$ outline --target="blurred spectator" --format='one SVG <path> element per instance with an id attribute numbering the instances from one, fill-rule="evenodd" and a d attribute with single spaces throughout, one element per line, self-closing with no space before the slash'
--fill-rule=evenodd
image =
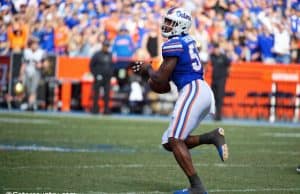
<path id="1" fill-rule="evenodd" d="M 275 62 L 274 56 L 272 50 L 274 43 L 274 36 L 269 32 L 267 28 L 263 26 L 261 29 L 261 31 L 258 36 L 258 45 L 260 49 L 261 53 L 261 58 L 264 63 L 269 64 L 274 64 Z"/>
<path id="2" fill-rule="evenodd" d="M 291 46 L 292 48 L 291 59 L 293 63 L 300 63 L 300 3 L 296 2 L 292 4 L 291 3 L 291 7 L 290 11 L 287 10 L 288 13 L 287 16 L 289 20 L 290 30 L 292 34 L 292 41 Z"/>
<path id="3" fill-rule="evenodd" d="M 68 11 L 65 18 L 64 19 L 65 24 L 71 29 L 79 24 L 80 24 L 80 20 L 77 14 L 73 12 L 69 11 Z"/>
<path id="4" fill-rule="evenodd" d="M 113 42 L 112 49 L 113 57 L 115 62 L 114 67 L 114 73 L 117 78 L 119 84 L 122 91 L 127 91 L 129 86 L 128 85 L 128 80 L 127 67 L 128 65 L 135 53 L 135 46 L 127 28 L 124 24 L 120 28 L 118 33 L 116 37 Z"/>
<path id="5" fill-rule="evenodd" d="M 35 37 L 31 37 L 30 41 L 29 42 L 29 48 L 24 49 L 23 61 L 22 65 L 20 69 L 19 78 L 24 84 L 26 89 L 26 93 L 28 98 L 28 110 L 36 110 L 37 108 L 36 100 L 37 94 L 37 90 L 41 77 L 42 65 L 42 61 L 45 56 L 45 52 L 41 49 L 39 47 L 39 39 Z"/>
<path id="6" fill-rule="evenodd" d="M 41 1 L 38 6 L 37 11 L 37 21 L 41 21 L 44 20 L 45 16 L 45 12 L 48 7 L 48 3 L 44 1 Z"/>
<path id="7" fill-rule="evenodd" d="M 82 46 L 80 54 L 80 56 L 85 57 L 91 57 L 95 52 L 100 50 L 101 48 L 101 44 L 105 38 L 104 36 L 104 32 L 100 31 L 102 30 L 92 28 L 88 28 L 84 30 L 82 40 Z"/>
<path id="8" fill-rule="evenodd" d="M 80 32 L 78 28 L 74 28 L 70 31 L 72 32 L 72 36 L 70 36 L 68 47 L 68 53 L 70 57 L 80 56 L 81 52 L 81 48 L 83 43 L 83 37 L 82 37 Z"/>
<path id="9" fill-rule="evenodd" d="M 300 4 L 298 5 L 299 4 L 294 4 L 293 9 L 291 9 L 290 18 L 289 16 L 290 22 L 290 29 L 293 34 L 297 37 L 300 38 Z"/>
<path id="10" fill-rule="evenodd" d="M 27 25 L 22 23 L 21 21 L 22 19 L 18 17 L 15 17 L 11 24 L 7 29 L 8 38 L 9 42 L 10 48 L 13 52 L 20 52 L 26 47 L 28 39 L 28 31 L 29 29 Z"/>
<path id="11" fill-rule="evenodd" d="M 116 58 L 117 62 L 116 67 L 114 67 L 118 69 L 121 68 L 126 68 L 131 59 L 131 58 L 134 54 L 135 50 L 135 46 L 127 28 L 124 24 L 120 28 L 118 33 L 113 43 L 112 50 L 113 56 Z"/>
<path id="12" fill-rule="evenodd" d="M 119 20 L 119 12 L 115 9 L 117 8 L 111 8 L 111 15 L 104 19 L 104 23 L 105 29 L 107 33 L 107 38 L 111 41 L 115 39 L 118 33 L 119 27 L 120 29 Z"/>
<path id="13" fill-rule="evenodd" d="M 258 61 L 260 58 L 259 48 L 257 34 L 257 30 L 253 28 L 248 29 L 250 30 L 246 30 L 246 38 L 245 43 L 248 48 L 250 52 L 250 60 L 253 61 Z"/>
<path id="14" fill-rule="evenodd" d="M 103 87 L 104 91 L 104 95 L 103 93 L 104 99 L 104 114 L 110 114 L 109 105 L 110 81 L 113 72 L 112 61 L 112 55 L 110 51 L 109 50 L 110 44 L 108 40 L 107 40 L 103 42 L 103 43 L 101 51 L 96 52 L 92 57 L 90 63 L 90 70 L 92 73 L 94 77 L 93 90 L 94 95 L 93 96 L 93 106 L 91 112 L 95 114 L 99 113 L 99 107 L 98 103 L 99 97 L 99 92 L 100 87 Z"/>
<path id="15" fill-rule="evenodd" d="M 90 41 L 92 36 L 93 36 L 93 32 L 94 33 L 91 28 L 88 28 L 84 29 L 82 33 L 83 33 L 82 46 L 80 54 L 80 56 L 85 57 L 91 56 L 90 55 L 90 50 L 92 42 Z"/>
<path id="16" fill-rule="evenodd" d="M 26 6 L 27 2 L 26 0 L 13 0 L 12 2 L 15 10 L 18 12 L 19 12 L 23 11 L 24 7 Z"/>
<path id="17" fill-rule="evenodd" d="M 13 17 L 12 14 L 10 6 L 5 4 L 6 5 L 1 6 L 0 11 L 0 13 L 3 19 L 3 22 L 7 25 L 11 23 Z"/>
<path id="18" fill-rule="evenodd" d="M 221 120 L 223 101 L 223 99 L 225 95 L 225 91 L 226 81 L 228 74 L 230 63 L 230 61 L 228 57 L 223 53 L 222 54 L 222 49 L 218 43 L 213 44 L 213 52 L 210 58 L 211 58 L 211 62 L 213 67 L 212 78 L 212 86 L 211 86 L 214 93 L 216 104 L 216 111 L 215 120 Z"/>
<path id="19" fill-rule="evenodd" d="M 291 38 L 291 44 L 290 57 L 291 63 L 299 63 L 300 61 L 299 62 L 300 56 L 297 54 L 299 54 L 299 50 L 300 46 L 299 48 L 300 45 L 299 44 L 300 42 L 298 38 L 294 35 Z"/>
<path id="20" fill-rule="evenodd" d="M 291 38 L 287 28 L 286 28 L 284 24 L 280 23 L 275 23 L 275 28 L 273 29 L 274 37 L 274 43 L 273 52 L 276 54 L 275 59 L 277 63 L 285 64 L 289 64 L 290 62 L 290 49 Z"/>
<path id="21" fill-rule="evenodd" d="M 40 39 L 42 34 L 42 23 L 40 22 L 36 22 L 32 24 L 30 29 L 29 32 L 30 36 L 32 36 L 36 37 Z"/>
<path id="22" fill-rule="evenodd" d="M 0 55 L 7 55 L 9 52 L 9 44 L 6 30 L 6 26 L 3 20 L 2 16 L 0 16 Z"/>
<path id="23" fill-rule="evenodd" d="M 101 49 L 103 41 L 104 41 L 105 37 L 103 33 L 98 33 L 94 32 L 94 34 L 89 38 L 90 46 L 89 56 L 91 56 L 97 51 Z"/>
<path id="24" fill-rule="evenodd" d="M 160 33 L 160 28 L 157 23 L 151 20 L 147 22 L 147 29 L 146 36 L 145 34 L 143 40 L 142 44 L 142 48 L 146 49 L 151 58 L 156 58 L 160 56 L 160 46 L 161 42 Z"/>
<path id="25" fill-rule="evenodd" d="M 86 2 L 85 6 L 83 10 L 83 12 L 87 13 L 88 17 L 89 18 L 91 19 L 97 16 L 97 11 L 96 13 L 95 5 L 93 1 L 89 1 L 91 2 Z"/>
<path id="26" fill-rule="evenodd" d="M 49 21 L 47 21 L 43 28 L 42 28 L 40 36 L 40 42 L 41 48 L 45 50 L 46 52 L 50 53 L 54 53 L 54 32 L 53 23 Z"/>
<path id="27" fill-rule="evenodd" d="M 224 52 L 228 53 L 227 54 L 227 57 L 232 61 L 239 61 L 239 56 L 236 54 L 234 44 L 231 42 L 227 41 L 225 46 L 226 46 L 224 50 Z"/>
<path id="28" fill-rule="evenodd" d="M 238 61 L 250 61 L 251 59 L 251 54 L 250 50 L 246 45 L 245 37 L 244 33 L 240 32 L 236 30 L 235 30 L 233 34 L 233 44 L 235 56 L 235 58 L 233 58 L 233 60 Z"/>
<path id="29" fill-rule="evenodd" d="M 63 20 L 62 19 L 58 19 L 55 27 L 54 34 L 54 40 L 55 52 L 60 55 L 65 55 L 67 52 L 67 47 L 69 40 L 69 30 L 67 26 L 65 25 Z"/>

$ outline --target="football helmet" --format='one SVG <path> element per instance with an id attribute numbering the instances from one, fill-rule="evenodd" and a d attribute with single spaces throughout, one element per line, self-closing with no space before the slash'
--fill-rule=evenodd
<path id="1" fill-rule="evenodd" d="M 161 29 L 163 31 L 161 32 L 163 37 L 168 38 L 172 36 L 174 36 L 184 34 L 188 34 L 188 32 L 190 28 L 192 23 L 192 19 L 190 13 L 185 10 L 182 8 L 172 7 L 174 8 L 169 9 L 163 18 Z"/>

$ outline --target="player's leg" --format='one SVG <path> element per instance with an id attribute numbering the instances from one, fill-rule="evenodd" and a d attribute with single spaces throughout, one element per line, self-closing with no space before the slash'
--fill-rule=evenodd
<path id="1" fill-rule="evenodd" d="M 200 95 L 201 91 L 201 86 L 200 81 L 195 81 L 190 84 L 184 87 L 180 93 L 179 97 L 177 101 L 174 109 L 173 116 L 168 129 L 165 133 L 163 137 L 163 143 L 164 147 L 172 151 L 177 162 L 184 172 L 188 178 L 190 182 L 191 186 L 190 191 L 193 193 L 205 193 L 205 189 L 201 182 L 201 181 L 194 168 L 189 150 L 185 142 L 185 140 L 192 131 L 196 126 L 198 122 L 198 117 L 206 115 L 209 111 L 209 106 L 210 102 L 201 104 L 203 105 L 199 109 L 199 101 L 203 95 Z M 207 96 L 207 100 L 210 101 L 211 100 Z"/>
<path id="2" fill-rule="evenodd" d="M 218 128 L 210 132 L 206 133 L 200 135 L 188 136 L 184 141 L 188 149 L 191 149 L 197 147 L 201 145 L 207 144 L 207 145 L 211 144 L 215 145 L 216 148 L 222 161 L 224 161 L 228 159 L 228 147 L 225 141 L 225 136 L 224 129 L 222 128 Z M 164 148 L 169 151 L 172 151 L 172 149 L 168 142 L 167 144 L 163 144 Z"/>
<path id="3" fill-rule="evenodd" d="M 200 145 L 207 144 L 211 144 L 215 145 L 215 146 L 222 161 L 223 161 L 227 160 L 229 155 L 228 148 L 228 147 L 225 141 L 225 132 L 223 128 L 217 128 L 210 132 L 199 135 L 193 136 L 189 136 L 185 141 L 186 144 L 189 149 L 191 149 Z"/>
<path id="4" fill-rule="evenodd" d="M 228 150 L 227 146 L 225 142 L 225 134 L 224 129 L 220 128 L 214 130 L 210 132 L 199 135 L 193 136 L 189 135 L 192 130 L 197 127 L 202 120 L 206 117 L 208 113 L 214 113 L 214 100 L 213 95 L 209 87 L 206 83 L 202 83 L 200 89 L 202 91 L 196 102 L 195 101 L 194 109 L 192 109 L 190 117 L 186 125 L 189 129 L 184 132 L 186 137 L 184 141 L 187 147 L 191 149 L 200 145 L 205 144 L 211 144 L 215 145 L 218 151 L 220 157 L 222 161 L 226 160 L 228 157 Z M 166 150 L 172 151 L 172 149 L 166 140 L 168 137 L 170 129 L 168 129 L 163 136 L 163 145 Z M 178 107 L 175 105 L 174 114 L 175 116 L 177 110 L 178 112 Z M 175 122 L 171 121 L 170 126 Z M 180 104 L 180 97 L 178 101 Z"/>
<path id="5" fill-rule="evenodd" d="M 177 162 L 184 172 L 185 174 L 188 178 L 191 187 L 189 188 L 189 192 L 192 193 L 202 194 L 206 193 L 205 189 L 193 165 L 191 155 L 188 148 L 187 147 L 183 140 L 172 138 L 169 138 L 169 144 L 172 150 L 174 156 Z"/>

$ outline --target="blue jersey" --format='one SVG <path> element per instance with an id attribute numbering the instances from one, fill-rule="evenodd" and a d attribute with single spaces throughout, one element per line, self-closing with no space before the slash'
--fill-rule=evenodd
<path id="1" fill-rule="evenodd" d="M 170 39 L 163 44 L 162 49 L 162 57 L 177 57 L 178 59 L 176 66 L 171 76 L 171 80 L 175 83 L 179 91 L 185 85 L 193 81 L 194 80 L 199 79 L 203 80 L 203 69 L 201 64 L 198 50 L 196 47 L 196 42 L 191 36 L 187 35 L 177 36 Z"/>

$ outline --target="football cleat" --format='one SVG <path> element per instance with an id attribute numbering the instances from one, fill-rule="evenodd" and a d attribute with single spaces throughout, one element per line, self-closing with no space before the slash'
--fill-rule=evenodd
<path id="1" fill-rule="evenodd" d="M 225 130 L 222 128 L 218 128 L 214 131 L 215 135 L 214 140 L 214 145 L 215 145 L 220 157 L 223 162 L 227 160 L 229 156 L 229 152 L 228 147 L 225 141 Z"/>
<path id="2" fill-rule="evenodd" d="M 187 189 L 183 189 L 181 190 L 177 190 L 172 194 L 189 194 L 189 190 Z"/>
<path id="3" fill-rule="evenodd" d="M 173 193 L 174 194 L 208 194 L 208 192 L 204 191 L 206 192 L 197 191 L 199 190 L 194 190 L 190 188 L 189 189 L 185 188 L 187 189 L 178 190 Z"/>
<path id="4" fill-rule="evenodd" d="M 299 174 L 300 172 L 300 165 L 299 165 L 296 170 Z"/>

